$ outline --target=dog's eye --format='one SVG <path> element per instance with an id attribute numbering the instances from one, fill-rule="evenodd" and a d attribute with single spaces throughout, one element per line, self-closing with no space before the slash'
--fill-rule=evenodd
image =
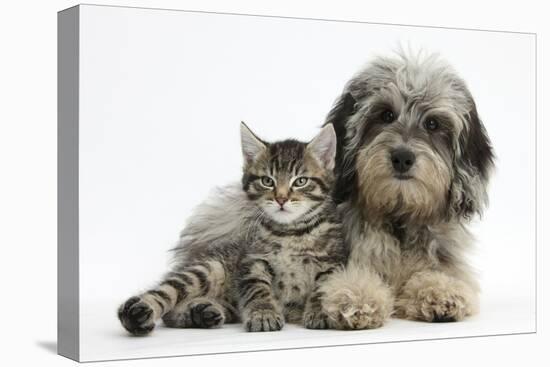
<path id="1" fill-rule="evenodd" d="M 299 177 L 293 182 L 293 186 L 297 187 L 301 187 L 305 186 L 308 182 L 308 178 L 306 177 Z"/>
<path id="2" fill-rule="evenodd" d="M 261 176 L 261 184 L 266 187 L 269 188 L 273 187 L 274 186 L 274 182 L 273 179 L 267 176 L 263 176 L 262 178 Z"/>
<path id="3" fill-rule="evenodd" d="M 388 110 L 384 110 L 381 115 L 382 121 L 386 123 L 390 123 L 394 121 L 395 120 L 395 116 L 393 112 L 394 111 Z"/>
<path id="4" fill-rule="evenodd" d="M 436 119 L 432 118 L 430 118 L 426 120 L 424 124 L 426 129 L 430 131 L 434 131 L 438 129 L 439 127 L 439 123 Z"/>

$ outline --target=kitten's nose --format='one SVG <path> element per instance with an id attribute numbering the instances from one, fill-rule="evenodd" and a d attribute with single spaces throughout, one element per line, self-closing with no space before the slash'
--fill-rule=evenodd
<path id="1" fill-rule="evenodd" d="M 288 200 L 288 198 L 286 197 L 276 197 L 275 199 L 278 204 L 282 207 Z"/>

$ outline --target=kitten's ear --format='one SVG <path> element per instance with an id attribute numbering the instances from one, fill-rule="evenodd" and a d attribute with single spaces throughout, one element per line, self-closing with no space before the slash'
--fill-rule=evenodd
<path id="1" fill-rule="evenodd" d="M 332 171 L 334 169 L 337 144 L 337 140 L 336 135 L 334 128 L 332 124 L 327 124 L 313 140 L 307 145 L 307 149 L 314 157 L 318 159 L 325 169 Z"/>
<path id="2" fill-rule="evenodd" d="M 248 128 L 244 122 L 241 122 L 240 130 L 241 134 L 241 145 L 242 149 L 243 157 L 246 163 L 249 163 L 256 159 L 257 156 L 266 150 L 266 145 Z"/>

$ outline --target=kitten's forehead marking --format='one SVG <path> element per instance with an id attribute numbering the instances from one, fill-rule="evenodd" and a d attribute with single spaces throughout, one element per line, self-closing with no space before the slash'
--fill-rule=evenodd
<path id="1" fill-rule="evenodd" d="M 295 175 L 303 168 L 303 164 L 305 148 L 305 144 L 295 141 L 290 140 L 270 145 L 269 150 L 269 159 L 268 163 L 269 172 L 273 177 Z"/>

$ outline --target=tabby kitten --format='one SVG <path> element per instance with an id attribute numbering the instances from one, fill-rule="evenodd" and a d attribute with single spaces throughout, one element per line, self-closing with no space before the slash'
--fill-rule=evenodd
<path id="1" fill-rule="evenodd" d="M 245 160 L 243 187 L 249 199 L 260 208 L 255 235 L 245 247 L 245 253 L 239 262 L 237 279 L 239 295 L 239 306 L 246 331 L 279 331 L 286 322 L 301 322 L 308 328 L 329 328 L 329 319 L 322 309 L 319 287 L 329 274 L 344 265 L 347 259 L 347 250 L 344 244 L 341 224 L 331 197 L 336 146 L 336 137 L 332 125 L 328 125 L 308 144 L 292 140 L 270 144 L 260 141 L 243 123 L 242 128 L 242 147 Z"/>
<path id="2" fill-rule="evenodd" d="M 157 287 L 129 299 L 118 308 L 118 316 L 124 328 L 133 335 L 146 335 L 154 329 L 157 320 L 162 318 L 166 326 L 182 328 L 192 327 L 205 328 L 219 327 L 225 323 L 241 321 L 240 307 L 247 331 L 279 330 L 285 321 L 300 322 L 305 308 L 304 325 L 310 328 L 324 328 L 328 326 L 326 315 L 321 311 L 320 296 L 317 287 L 330 272 L 345 263 L 347 252 L 343 245 L 340 223 L 330 196 L 332 186 L 336 137 L 331 125 L 326 127 L 308 144 L 290 140 L 270 144 L 261 141 L 242 123 L 241 130 L 242 149 L 245 161 L 242 183 L 222 188 L 197 208 L 182 233 L 174 254 L 174 266 Z"/>

